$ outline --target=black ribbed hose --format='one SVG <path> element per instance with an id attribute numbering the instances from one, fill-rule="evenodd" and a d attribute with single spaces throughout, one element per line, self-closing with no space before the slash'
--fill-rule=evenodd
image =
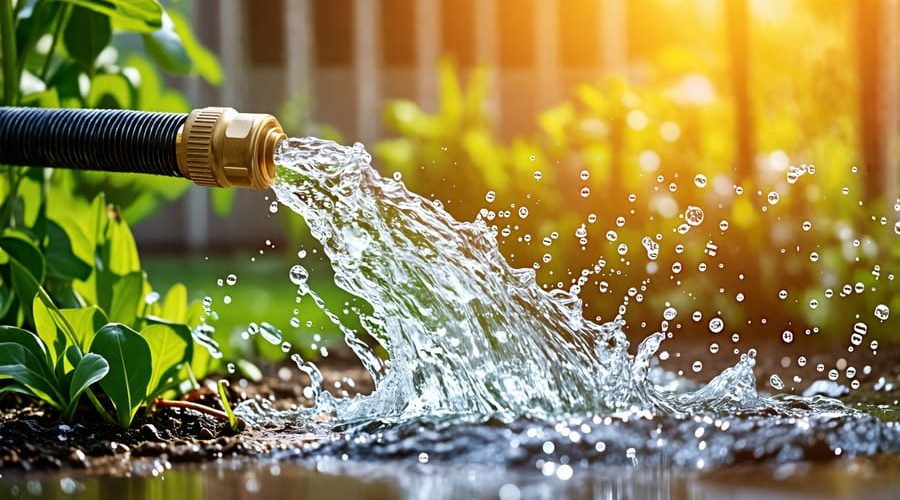
<path id="1" fill-rule="evenodd" d="M 0 107 L 0 164 L 10 165 L 142 173 L 182 177 L 176 155 L 176 144 L 178 132 L 187 118 L 188 114 L 111 110 L 51 109 Z"/>

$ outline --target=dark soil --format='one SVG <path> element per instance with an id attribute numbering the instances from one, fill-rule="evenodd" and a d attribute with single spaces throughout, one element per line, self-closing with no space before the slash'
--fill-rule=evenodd
<path id="1" fill-rule="evenodd" d="M 71 468 L 86 469 L 91 474 L 126 475 L 179 462 L 198 462 L 227 457 L 264 455 L 280 449 L 293 449 L 317 438 L 266 428 L 248 427 L 239 432 L 232 431 L 224 420 L 190 409 L 163 407 L 145 415 L 139 415 L 128 430 L 103 422 L 90 406 L 85 404 L 75 422 L 69 425 L 59 423 L 58 413 L 41 403 L 14 394 L 0 395 L 0 471 L 8 472 Z M 862 374 L 862 366 L 857 366 L 861 389 L 840 396 L 847 402 L 889 420 L 897 420 L 898 378 L 900 374 L 900 344 L 883 346 L 877 356 L 864 358 L 871 367 L 870 374 Z M 266 398 L 278 409 L 311 404 L 301 393 L 308 380 L 291 365 L 265 368 L 268 376 L 255 383 L 232 376 L 229 399 L 233 403 L 255 398 Z M 770 374 L 777 373 L 785 380 L 785 391 L 799 394 L 815 380 L 826 380 L 838 357 L 835 346 L 818 354 L 807 354 L 808 361 L 805 367 L 797 367 L 795 360 L 786 368 L 783 356 L 760 356 L 756 370 L 759 389 L 764 392 L 773 390 L 767 383 Z M 707 346 L 693 344 L 676 351 L 670 349 L 670 358 L 662 365 L 672 371 L 683 371 L 685 376 L 704 381 L 736 361 L 730 352 L 711 355 Z M 342 356 L 337 356 L 340 367 L 328 369 L 328 362 L 322 365 L 326 388 L 335 393 L 369 393 L 372 389 L 371 380 L 361 368 L 352 365 Z M 183 399 L 221 410 L 214 381 L 208 380 L 202 388 L 187 395 Z M 874 390 L 882 376 L 896 387 L 891 390 Z M 692 373 L 691 364 L 696 359 L 704 360 L 702 373 Z M 843 370 L 836 384 L 846 386 L 848 381 Z M 348 387 L 344 382 L 345 378 L 353 379 L 356 387 Z M 816 367 L 820 362 L 827 366 L 821 373 Z M 791 379 L 799 375 L 803 382 L 796 383 Z M 849 356 L 846 363 L 855 363 Z"/>

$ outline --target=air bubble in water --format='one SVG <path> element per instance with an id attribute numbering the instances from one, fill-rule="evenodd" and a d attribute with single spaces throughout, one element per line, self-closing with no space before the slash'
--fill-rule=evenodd
<path id="1" fill-rule="evenodd" d="M 698 207 L 694 206 L 688 206 L 684 213 L 684 218 L 687 224 L 691 226 L 697 226 L 702 223 L 704 217 L 704 213 L 702 209 Z"/>
<path id="2" fill-rule="evenodd" d="M 888 306 L 884 304 L 880 304 L 876 306 L 874 312 L 874 316 L 880 320 L 884 321 L 888 319 L 890 312 L 890 310 Z"/>
<path id="3" fill-rule="evenodd" d="M 703 174 L 697 174 L 694 178 L 694 182 L 695 186 L 699 188 L 705 188 L 708 182 L 707 177 Z"/>
<path id="4" fill-rule="evenodd" d="M 769 383 L 773 388 L 777 390 L 781 390 L 784 388 L 784 384 L 781 378 L 776 374 L 772 374 L 769 379 Z"/>

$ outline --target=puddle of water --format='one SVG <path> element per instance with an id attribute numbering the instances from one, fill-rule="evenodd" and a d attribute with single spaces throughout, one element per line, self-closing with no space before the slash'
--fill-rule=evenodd
<path id="1" fill-rule="evenodd" d="M 83 473 L 16 475 L 0 478 L 0 498 L 131 499 L 201 498 L 220 500 L 235 498 L 315 498 L 440 500 L 461 498 L 510 500 L 571 498 L 576 499 L 678 498 L 707 499 L 796 498 L 833 497 L 878 499 L 896 498 L 900 488 L 900 465 L 895 458 L 876 458 L 823 463 L 803 462 L 780 466 L 748 466 L 708 472 L 691 471 L 662 465 L 636 468 L 626 466 L 578 469 L 559 475 L 546 476 L 537 471 L 526 471 L 488 466 L 379 463 L 321 460 L 315 463 L 285 461 L 273 462 L 223 461 L 195 466 L 180 466 L 151 475 L 128 478 L 92 477 Z"/>

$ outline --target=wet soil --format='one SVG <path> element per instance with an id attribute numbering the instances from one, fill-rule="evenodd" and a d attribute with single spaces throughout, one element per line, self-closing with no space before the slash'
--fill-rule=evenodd
<path id="1" fill-rule="evenodd" d="M 193 409 L 164 407 L 137 417 L 128 431 L 105 422 L 87 405 L 73 424 L 61 424 L 55 411 L 41 403 L 12 394 L 0 396 L 0 475 L 40 470 L 83 469 L 89 474 L 124 476 L 169 468 L 175 463 L 202 462 L 224 458 L 263 456 L 279 450 L 295 449 L 319 437 L 310 435 L 299 435 L 270 428 L 248 428 L 234 432 L 225 421 Z M 866 358 L 871 370 L 864 374 L 861 365 L 857 367 L 861 387 L 858 391 L 843 390 L 848 384 L 844 368 L 837 380 L 828 387 L 837 393 L 828 394 L 887 420 L 900 420 L 897 408 L 900 395 L 900 344 L 884 346 L 877 356 Z M 308 380 L 292 366 L 264 366 L 265 378 L 254 383 L 232 375 L 229 398 L 233 403 L 256 398 L 268 399 L 278 409 L 311 404 L 302 394 Z M 809 355 L 806 365 L 801 367 L 778 356 L 760 357 L 756 372 L 761 392 L 774 392 L 767 382 L 770 374 L 777 373 L 785 379 L 785 392 L 801 394 L 816 380 L 828 381 L 828 372 L 836 363 L 834 346 L 817 354 Z M 734 362 L 727 356 L 710 356 L 706 346 L 694 345 L 673 353 L 662 366 L 703 382 Z M 371 380 L 362 369 L 347 362 L 347 358 L 336 356 L 338 363 L 322 363 L 325 387 L 337 395 L 367 394 L 372 390 Z M 222 410 L 213 380 L 207 380 L 201 388 L 185 396 L 185 400 Z M 690 366 L 695 359 L 704 359 L 705 368 L 699 373 L 694 373 Z M 819 362 L 828 368 L 819 371 Z M 794 382 L 793 376 L 800 377 L 801 382 Z"/>

